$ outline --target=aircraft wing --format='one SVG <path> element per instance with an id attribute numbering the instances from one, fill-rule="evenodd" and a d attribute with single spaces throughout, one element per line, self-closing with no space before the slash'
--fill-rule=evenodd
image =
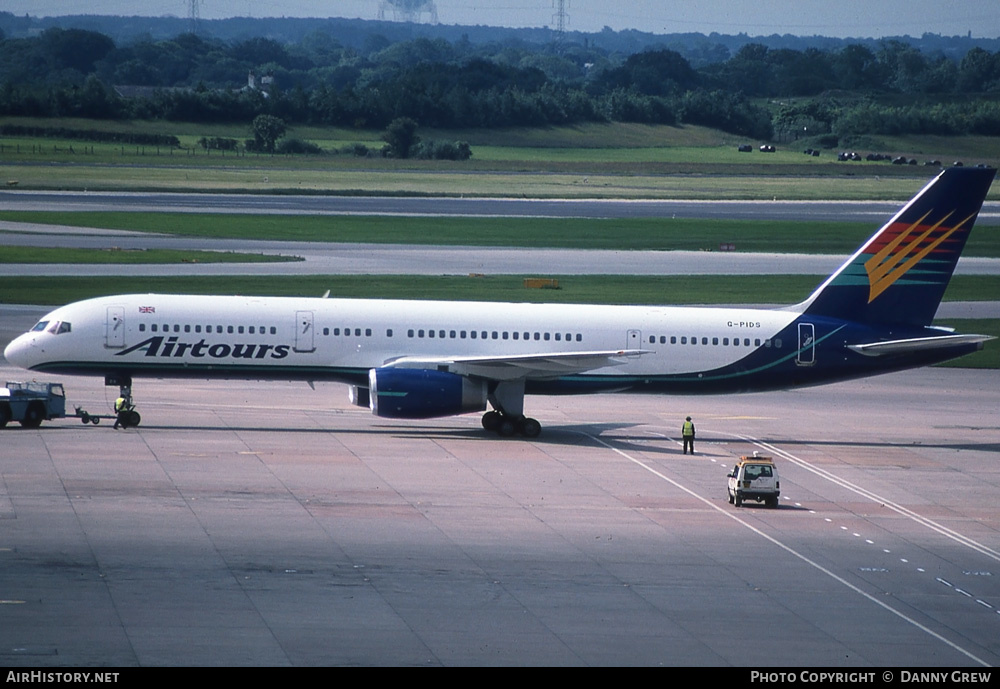
<path id="1" fill-rule="evenodd" d="M 848 348 L 860 354 L 868 356 L 877 356 L 925 351 L 951 347 L 958 345 L 982 343 L 995 338 L 991 336 L 971 334 L 954 335 L 907 339 L 860 344 L 848 345 Z"/>
<path id="2" fill-rule="evenodd" d="M 384 367 L 401 368 L 444 369 L 460 375 L 486 378 L 499 381 L 523 379 L 540 380 L 555 378 L 605 367 L 625 364 L 629 359 L 652 352 L 645 350 L 610 350 L 600 351 L 560 352 L 517 355 L 489 355 L 469 357 L 402 357 L 385 362 Z"/>

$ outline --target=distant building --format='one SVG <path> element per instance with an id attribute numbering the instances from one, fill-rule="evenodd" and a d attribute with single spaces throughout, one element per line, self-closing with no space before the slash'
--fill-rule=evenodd
<path id="1" fill-rule="evenodd" d="M 263 75 L 258 79 L 254 71 L 250 70 L 248 74 L 248 80 L 246 90 L 256 91 L 260 91 L 265 95 L 269 95 L 270 91 L 273 86 L 273 75 Z"/>

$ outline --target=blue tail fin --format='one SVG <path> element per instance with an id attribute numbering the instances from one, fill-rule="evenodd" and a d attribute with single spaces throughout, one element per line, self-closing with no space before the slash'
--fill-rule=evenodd
<path id="1" fill-rule="evenodd" d="M 996 171 L 990 168 L 947 168 L 928 184 L 805 301 L 800 306 L 806 314 L 870 323 L 930 325 L 991 184 Z"/>

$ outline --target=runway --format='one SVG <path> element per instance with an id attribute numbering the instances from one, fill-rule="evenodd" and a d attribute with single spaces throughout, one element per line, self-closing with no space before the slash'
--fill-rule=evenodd
<path id="1" fill-rule="evenodd" d="M 0 201 L 6 210 L 26 210 L 168 212 L 279 214 L 437 216 L 488 217 L 631 218 L 642 217 L 665 218 L 707 218 L 835 221 L 840 222 L 884 220 L 898 210 L 904 201 L 773 201 L 550 199 L 296 195 L 170 193 L 158 192 L 70 192 L 1 190 Z M 991 201 L 985 204 L 977 222 L 988 225 L 1000 225 L 1000 202 Z"/>
<path id="2" fill-rule="evenodd" d="M 124 432 L 68 420 L 2 430 L 0 513 L 0 661 L 9 666 L 458 665 L 669 665 L 766 667 L 971 667 L 1000 664 L 1000 475 L 995 372 L 929 369 L 860 382 L 784 393 L 708 398 L 597 396 L 528 399 L 527 404 L 546 429 L 538 440 L 501 440 L 481 430 L 477 415 L 414 423 L 389 422 L 348 404 L 343 385 L 141 381 L 135 388 L 144 424 Z M 738 456 L 756 450 L 774 456 L 782 475 L 780 509 L 729 506 L 725 496 L 725 474 Z M 115 391 L 92 379 L 65 379 L 70 401 L 94 413 L 107 411 Z M 680 454 L 679 421 L 689 413 L 699 426 L 698 455 Z M 751 653 L 746 640 L 766 641 L 766 659 Z"/>

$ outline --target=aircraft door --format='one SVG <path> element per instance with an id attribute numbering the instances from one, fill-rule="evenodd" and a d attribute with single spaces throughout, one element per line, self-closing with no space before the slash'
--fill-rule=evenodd
<path id="1" fill-rule="evenodd" d="M 313 321 L 313 311 L 296 311 L 296 333 L 295 338 L 294 351 L 299 352 L 310 352 L 315 351 L 315 343 Z"/>
<path id="2" fill-rule="evenodd" d="M 796 364 L 800 366 L 812 366 L 815 362 L 815 326 L 811 323 L 798 323 L 798 346 L 796 358 Z"/>
<path id="3" fill-rule="evenodd" d="M 106 348 L 114 348 L 119 349 L 125 347 L 124 307 L 118 306 L 110 306 L 107 308 L 106 321 Z"/>
<path id="4" fill-rule="evenodd" d="M 629 329 L 627 333 L 625 349 L 630 350 L 641 349 L 641 330 L 635 329 Z"/>

